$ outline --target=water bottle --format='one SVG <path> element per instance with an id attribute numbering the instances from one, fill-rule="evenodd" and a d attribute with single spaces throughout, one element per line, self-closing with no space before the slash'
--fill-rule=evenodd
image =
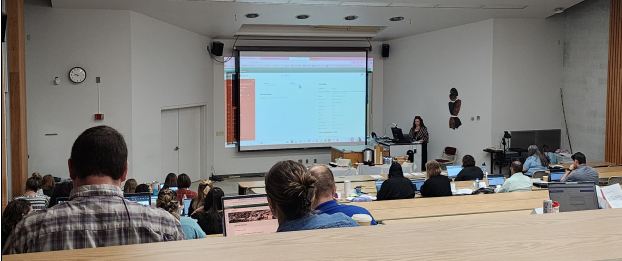
<path id="1" fill-rule="evenodd" d="M 484 175 L 485 178 L 487 178 L 486 165 L 484 161 L 482 164 L 482 171 Z"/>
<path id="2" fill-rule="evenodd" d="M 479 189 L 479 180 L 477 177 L 473 185 L 473 186 L 476 190 Z"/>
<path id="3" fill-rule="evenodd" d="M 152 182 L 152 191 L 154 196 L 157 195 L 158 195 L 159 189 L 159 182 L 156 180 Z"/>

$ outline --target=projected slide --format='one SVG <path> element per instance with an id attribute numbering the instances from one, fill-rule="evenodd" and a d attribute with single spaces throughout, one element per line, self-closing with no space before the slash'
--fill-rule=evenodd
<path id="1" fill-rule="evenodd" d="M 363 144 L 365 140 L 367 79 L 366 70 L 367 66 L 365 53 L 313 53 L 313 57 L 307 53 L 275 53 L 240 52 L 240 150 L 254 150 L 288 148 L 323 147 L 334 145 L 343 145 Z"/>

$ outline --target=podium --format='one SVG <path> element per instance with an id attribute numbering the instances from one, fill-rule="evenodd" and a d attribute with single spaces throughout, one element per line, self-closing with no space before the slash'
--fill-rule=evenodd
<path id="1" fill-rule="evenodd" d="M 385 148 L 385 151 L 388 151 L 391 157 L 398 157 L 407 155 L 407 150 L 413 150 L 414 154 L 414 163 L 416 167 L 413 171 L 417 172 L 421 172 L 421 168 L 425 162 L 422 162 L 423 154 L 423 148 L 422 143 L 418 142 L 404 143 L 397 143 L 385 141 L 382 141 L 378 143 Z"/>

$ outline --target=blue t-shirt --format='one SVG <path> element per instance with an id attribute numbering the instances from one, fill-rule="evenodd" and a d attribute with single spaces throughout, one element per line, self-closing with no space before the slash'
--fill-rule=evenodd
<path id="1" fill-rule="evenodd" d="M 371 214 L 364 208 L 358 206 L 348 205 L 339 205 L 336 201 L 332 200 L 321 204 L 314 209 L 327 214 L 343 213 L 348 216 L 351 217 L 356 214 L 366 214 L 373 218 L 372 219 L 371 225 L 377 225 L 377 223 Z"/>
<path id="2" fill-rule="evenodd" d="M 206 236 L 205 232 L 203 231 L 196 221 L 189 217 L 181 216 L 180 219 L 182 231 L 183 231 L 187 239 L 194 239 L 205 238 Z"/>
<path id="3" fill-rule="evenodd" d="M 543 171 L 547 169 L 547 167 L 543 166 L 539 158 L 535 156 L 532 156 L 528 157 L 523 165 L 527 170 L 524 174 L 525 175 L 531 177 L 535 171 Z"/>

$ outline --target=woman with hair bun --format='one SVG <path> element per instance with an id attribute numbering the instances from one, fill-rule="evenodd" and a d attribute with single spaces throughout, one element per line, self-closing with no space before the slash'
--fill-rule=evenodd
<path id="1" fill-rule="evenodd" d="M 277 232 L 308 230 L 359 226 L 359 224 L 349 217 L 342 213 L 326 214 L 313 213 L 312 205 L 315 199 L 315 187 L 316 179 L 310 175 L 305 165 L 289 160 L 276 163 L 265 175 L 266 192 L 270 208 L 273 215 L 277 217 L 279 224 Z"/>
<path id="2" fill-rule="evenodd" d="M 181 216 L 177 213 L 179 208 L 179 202 L 177 198 L 177 193 L 171 189 L 165 188 L 158 193 L 158 197 L 156 203 L 156 207 L 163 209 L 173 215 L 176 219 L 180 221 L 182 229 L 185 235 L 186 239 L 192 239 L 205 238 L 205 234 L 199 225 L 193 219 L 189 217 Z"/>
<path id="3" fill-rule="evenodd" d="M 37 191 L 42 187 L 43 183 L 43 179 L 40 174 L 35 172 L 31 177 L 27 179 L 26 183 L 25 192 L 22 196 L 14 197 L 13 200 L 22 199 L 27 200 L 31 205 L 33 210 L 36 211 L 46 209 L 49 203 L 49 197 L 45 195 L 41 196 L 37 195 Z"/>

